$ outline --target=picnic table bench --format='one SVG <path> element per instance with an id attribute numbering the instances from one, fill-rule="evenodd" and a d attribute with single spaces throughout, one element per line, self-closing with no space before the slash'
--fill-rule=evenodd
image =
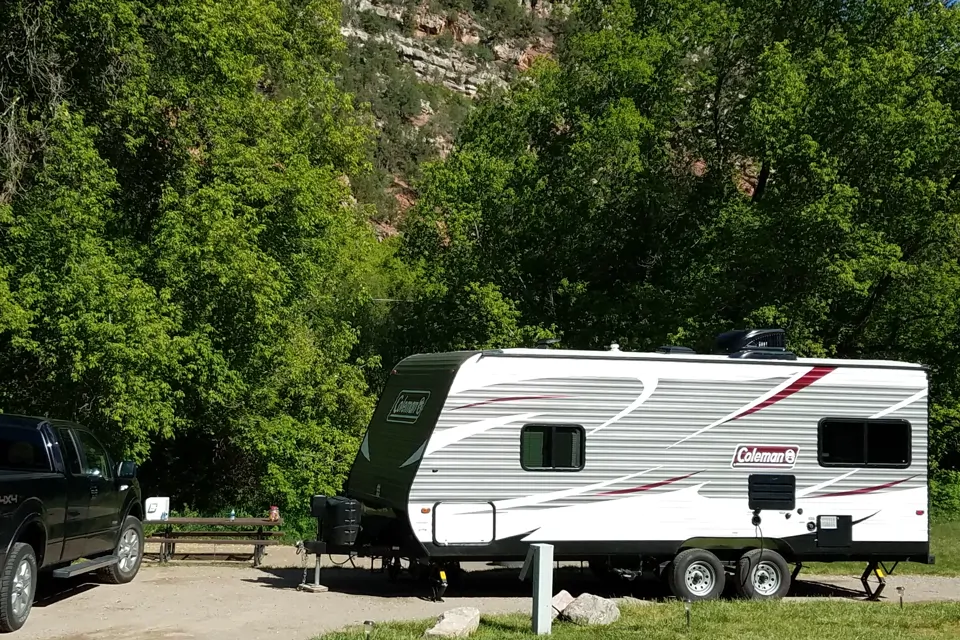
<path id="1" fill-rule="evenodd" d="M 154 520 L 144 521 L 144 525 L 159 525 L 164 527 L 152 536 L 145 539 L 145 543 L 160 543 L 160 562 L 167 562 L 174 554 L 177 541 L 191 544 L 228 545 L 254 545 L 253 560 L 255 566 L 259 566 L 262 562 L 266 546 L 280 545 L 282 532 L 278 530 L 265 530 L 265 528 L 280 527 L 284 520 L 272 521 L 266 518 L 207 518 L 177 517 L 164 520 Z M 235 531 L 196 530 L 178 531 L 173 529 L 177 526 L 195 526 L 200 525 L 226 527 L 237 527 Z"/>

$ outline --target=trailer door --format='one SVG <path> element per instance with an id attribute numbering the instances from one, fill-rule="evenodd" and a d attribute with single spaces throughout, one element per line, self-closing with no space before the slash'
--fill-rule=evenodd
<path id="1" fill-rule="evenodd" d="M 492 502 L 479 503 L 445 502 L 437 502 L 433 508 L 433 540 L 436 545 L 483 545 L 490 544 L 495 538 L 495 508 Z"/>

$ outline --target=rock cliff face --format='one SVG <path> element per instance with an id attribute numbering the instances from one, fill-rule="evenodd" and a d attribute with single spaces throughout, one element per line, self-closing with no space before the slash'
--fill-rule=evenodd
<path id="1" fill-rule="evenodd" d="M 482 24 L 469 11 L 453 9 L 441 14 L 443 6 L 424 2 L 412 6 L 379 0 L 345 0 L 345 22 L 340 31 L 350 41 L 362 43 L 370 40 L 391 44 L 422 81 L 438 83 L 463 94 L 473 97 L 481 86 L 488 84 L 501 85 L 510 80 L 516 72 L 527 69 L 536 57 L 550 54 L 555 45 L 547 23 L 554 15 L 554 5 L 546 0 L 507 0 L 517 5 L 526 24 L 510 31 L 517 34 L 506 38 Z M 363 14 L 374 14 L 382 20 L 378 34 L 364 29 Z"/>
<path id="2" fill-rule="evenodd" d="M 553 54 L 556 28 L 565 16 L 564 6 L 544 0 L 344 0 L 341 31 L 349 45 L 343 61 L 341 83 L 361 102 L 368 102 L 375 118 L 380 136 L 372 159 L 378 175 L 353 181 L 360 200 L 377 205 L 379 231 L 392 228 L 398 217 L 416 201 L 415 185 L 421 163 L 447 155 L 452 148 L 458 126 L 469 110 L 474 97 L 485 87 L 503 86 L 531 66 L 536 58 Z"/>

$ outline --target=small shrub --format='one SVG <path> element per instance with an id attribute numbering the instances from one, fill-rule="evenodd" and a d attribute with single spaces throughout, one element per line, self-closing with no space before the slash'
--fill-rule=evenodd
<path id="1" fill-rule="evenodd" d="M 948 470 L 942 470 L 934 473 L 930 479 L 929 485 L 931 512 L 931 516 L 938 521 L 950 521 L 960 519 L 960 471 Z"/>

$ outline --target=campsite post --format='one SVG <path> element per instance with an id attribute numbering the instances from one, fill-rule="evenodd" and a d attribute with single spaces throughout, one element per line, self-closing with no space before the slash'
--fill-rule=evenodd
<path id="1" fill-rule="evenodd" d="M 551 634 L 552 620 L 553 564 L 553 545 L 537 543 L 531 545 L 519 577 L 521 581 L 525 580 L 532 563 L 533 572 L 533 588 L 532 629 L 535 635 Z"/>

